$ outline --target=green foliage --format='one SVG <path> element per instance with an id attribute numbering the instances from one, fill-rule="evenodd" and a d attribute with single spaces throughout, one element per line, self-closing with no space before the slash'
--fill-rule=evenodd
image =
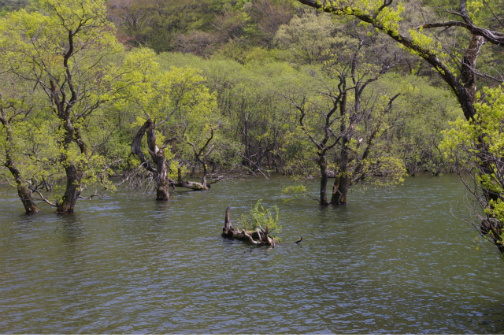
<path id="1" fill-rule="evenodd" d="M 295 199 L 303 198 L 307 196 L 307 190 L 305 186 L 303 185 L 291 185 L 289 186 L 288 186 L 282 190 L 282 194 L 284 197 L 282 200 L 285 202 L 289 202 L 294 200 Z"/>
<path id="2" fill-rule="evenodd" d="M 261 203 L 263 199 L 259 199 L 252 209 L 250 210 L 249 215 L 242 215 L 240 222 L 243 229 L 251 231 L 255 230 L 259 228 L 266 229 L 269 231 L 270 236 L 275 236 L 280 233 L 282 227 L 279 221 L 279 210 L 276 205 L 270 208 L 265 208 Z"/>
<path id="3" fill-rule="evenodd" d="M 500 222 L 504 222 L 504 126 L 504 85 L 493 88 L 484 88 L 485 99 L 481 102 L 476 104 L 477 113 L 471 122 L 459 119 L 451 123 L 451 129 L 444 131 L 444 139 L 441 146 L 447 158 L 451 159 L 463 173 L 473 175 L 478 189 L 472 191 L 483 207 L 485 214 L 489 217 L 498 219 Z M 492 198 L 485 201 L 485 193 L 481 194 L 481 190 L 492 193 Z M 503 236 L 493 237 L 498 243 L 502 243 Z M 486 173 L 481 173 L 483 167 Z"/>
<path id="4" fill-rule="evenodd" d="M 393 128 L 387 130 L 385 134 L 386 141 L 382 144 L 388 147 L 389 152 L 395 152 L 403 161 L 410 175 L 414 175 L 419 172 L 426 171 L 436 174 L 449 171 L 451 167 L 438 147 L 443 137 L 441 132 L 448 128 L 448 123 L 456 119 L 460 113 L 458 104 L 454 96 L 449 90 L 434 86 L 428 78 L 412 75 L 404 75 L 392 74 L 384 77 L 379 85 L 402 94 L 394 102 L 394 109 L 388 117 L 390 124 L 394 124 Z"/>
<path id="5" fill-rule="evenodd" d="M 504 110 L 504 86 L 501 85 L 495 88 L 484 88 L 485 98 L 483 102 L 476 104 L 477 113 L 474 120 L 470 122 L 460 118 L 450 124 L 452 128 L 443 132 L 444 139 L 440 146 L 447 158 L 457 163 L 458 166 L 472 171 L 482 164 L 488 165 L 492 168 L 493 172 L 482 176 L 478 176 L 478 181 L 481 186 L 486 189 L 496 193 L 502 196 L 503 186 L 501 176 L 501 161 L 504 150 L 504 134 L 503 130 Z M 488 151 L 488 155 L 481 156 L 481 142 Z"/>
<path id="6" fill-rule="evenodd" d="M 126 43 L 135 47 L 146 46 L 153 49 L 157 52 L 176 51 L 195 54 L 207 57 L 215 53 L 223 54 L 224 49 L 245 50 L 252 44 L 264 47 L 271 46 L 271 42 L 278 26 L 289 21 L 292 15 L 293 5 L 291 1 L 283 0 L 237 1 L 193 0 L 168 1 L 136 0 L 126 2 L 122 0 L 110 0 L 108 6 L 111 19 L 118 27 Z M 229 48 L 228 43 L 235 47 Z"/>
<path id="7" fill-rule="evenodd" d="M 114 71 L 115 58 L 124 50 L 116 39 L 114 29 L 107 20 L 106 8 L 103 1 L 75 0 L 56 1 L 52 0 L 40 0 L 40 11 L 30 12 L 23 10 L 13 12 L 0 20 L 0 56 L 6 61 L 2 63 L 2 77 L 11 76 L 15 78 L 19 92 L 16 96 L 32 95 L 38 98 L 30 100 L 25 109 L 35 111 L 22 123 L 14 123 L 15 142 L 24 143 L 17 138 L 28 139 L 23 145 L 23 152 L 28 153 L 29 160 L 19 159 L 21 173 L 34 185 L 51 185 L 50 179 L 61 179 L 63 170 L 69 186 L 65 192 L 77 186 L 75 192 L 80 193 L 89 183 L 102 182 L 110 187 L 108 181 L 110 157 L 98 153 L 95 140 L 96 131 L 112 131 L 93 123 L 91 116 L 102 113 L 101 109 L 111 98 L 112 81 L 118 76 Z M 73 211 L 75 197 L 68 194 L 61 198 L 69 200 L 62 211 Z M 43 146 L 38 144 L 40 140 L 47 143 Z"/>
<path id="8" fill-rule="evenodd" d="M 352 79 L 364 82 L 395 62 L 406 59 L 400 75 L 386 77 L 372 84 L 359 103 L 368 114 L 357 117 L 353 132 L 345 146 L 350 154 L 349 171 L 359 170 L 365 182 L 401 182 L 403 162 L 410 172 L 426 169 L 434 172 L 445 167 L 444 158 L 436 148 L 444 122 L 454 116 L 453 97 L 430 81 L 417 76 L 404 76 L 404 72 L 424 75 L 430 71 L 393 49 L 372 30 L 358 26 L 349 20 L 335 22 L 330 15 L 306 11 L 286 0 L 233 1 L 193 0 L 171 1 L 107 1 L 108 14 L 103 1 L 81 0 L 40 0 L 43 10 L 32 12 L 25 10 L 10 13 L 0 20 L 1 91 L 4 95 L 3 105 L 15 102 L 18 107 L 8 110 L 9 116 L 28 108 L 32 112 L 11 117 L 15 138 L 12 145 L 15 158 L 28 180 L 64 180 L 64 166 L 73 163 L 84 171 L 82 187 L 87 183 L 103 181 L 111 174 L 135 167 L 140 162 L 129 154 L 136 131 L 149 118 L 156 122 L 156 146 L 163 149 L 174 179 L 179 168 L 185 173 L 198 166 L 198 156 L 220 168 L 231 169 L 241 163 L 253 172 L 267 169 L 303 177 L 318 175 L 317 157 L 319 151 L 308 135 L 319 141 L 324 131 L 324 115 L 332 106 L 327 94 L 337 92 L 339 77 L 344 77 L 348 88 L 353 86 Z M 51 98 L 50 78 L 67 98 L 72 96 L 67 71 L 78 85 L 80 97 L 72 106 L 68 121 L 77 129 L 88 150 L 84 155 L 75 139 L 70 144 L 62 145 L 65 134 Z M 422 20 L 411 13 L 421 5 L 407 2 L 404 10 L 399 6 L 384 8 L 375 19 L 391 32 L 404 23 L 420 25 Z M 356 5 L 342 10 L 341 15 L 376 12 L 383 1 L 365 1 L 351 2 L 337 1 L 332 4 Z M 441 58 L 437 43 L 445 38 L 432 35 L 429 31 L 416 31 L 410 36 Z M 338 157 L 343 147 L 340 143 L 328 152 L 327 168 L 339 176 L 352 176 L 350 171 L 341 172 Z M 68 29 L 75 32 L 74 52 L 65 66 L 63 54 L 68 50 Z M 125 44 L 153 47 L 132 49 L 126 53 L 116 39 L 116 32 L 107 15 L 118 25 L 118 35 Z M 336 135 L 340 125 L 350 125 L 351 115 L 339 115 L 331 129 Z M 359 46 L 362 50 L 357 57 L 360 65 L 351 78 L 349 62 Z M 474 13 L 488 17 L 490 10 L 474 1 L 470 2 Z M 402 95 L 395 101 L 392 113 L 385 113 L 388 99 L 399 91 Z M 300 126 L 296 104 L 306 109 L 304 127 Z M 301 195 L 307 191 L 301 187 L 286 190 L 290 195 Z M 367 141 L 375 148 L 363 159 L 357 159 L 364 154 Z M 348 89 L 347 102 L 350 106 L 356 103 L 355 95 Z M 423 15 L 434 17 L 434 11 L 421 7 Z M 499 61 L 497 56 L 487 59 L 488 66 Z M 179 50 L 185 53 L 157 53 L 163 50 Z M 165 140 L 176 137 L 176 141 L 164 145 Z M 1 141 L 3 149 L 7 147 L 5 136 Z M 144 155 L 150 155 L 144 143 Z M 33 95 L 29 87 L 37 87 Z M 204 147 L 211 137 L 211 145 Z"/>
<path id="9" fill-rule="evenodd" d="M 150 49 L 143 48 L 131 50 L 127 55 L 122 70 L 125 74 L 116 84 L 119 93 L 116 105 L 117 110 L 131 110 L 135 118 L 131 126 L 138 130 L 147 120 L 152 120 L 156 133 L 157 147 L 165 150 L 164 155 L 169 162 L 170 176 L 174 179 L 178 179 L 177 170 L 188 171 L 184 166 L 190 166 L 194 167 L 200 164 L 205 165 L 208 160 L 212 159 L 216 162 L 222 162 L 227 159 L 223 156 L 229 148 L 218 131 L 226 124 L 226 120 L 219 117 L 216 94 L 210 91 L 207 85 L 207 80 L 201 71 L 184 63 L 182 67 L 163 64 L 163 57 L 159 57 Z M 165 139 L 173 138 L 177 140 L 175 144 L 164 145 Z M 145 148 L 145 156 L 149 157 L 149 151 Z"/>
<path id="10" fill-rule="evenodd" d="M 311 64 L 320 63 L 328 59 L 329 51 L 337 45 L 341 40 L 336 34 L 337 28 L 341 29 L 341 25 L 336 24 L 333 20 L 331 15 L 324 13 L 310 12 L 301 12 L 301 16 L 294 16 L 292 20 L 287 24 L 280 26 L 275 36 L 275 43 L 280 49 L 285 50 L 287 60 L 294 63 L 305 64 Z"/>
<path id="11" fill-rule="evenodd" d="M 203 69 L 209 87 L 216 96 L 220 112 L 218 117 L 221 123 L 219 132 L 226 143 L 226 147 L 240 149 L 232 158 L 238 159 L 237 153 L 242 154 L 246 165 L 254 169 L 279 165 L 280 158 L 283 154 L 284 136 L 291 127 L 291 116 L 286 112 L 291 108 L 284 96 L 289 92 L 294 92 L 301 87 L 298 72 L 287 64 L 269 59 L 250 61 L 247 65 L 228 60 L 216 59 L 204 60 L 200 58 L 183 56 L 179 54 L 161 54 L 160 59 L 168 64 L 175 64 L 179 66 L 189 64 Z"/>
<path id="12" fill-rule="evenodd" d="M 6 167 L 7 159 L 19 170 L 23 179 L 28 183 L 37 184 L 43 181 L 50 186 L 62 177 L 61 167 L 56 163 L 59 150 L 57 139 L 61 132 L 51 119 L 51 115 L 47 110 L 33 108 L 45 101 L 39 92 L 32 92 L 30 86 L 12 75 L 4 74 L 3 79 L 0 83 L 0 166 L 1 181 L 15 185 L 14 177 Z"/>

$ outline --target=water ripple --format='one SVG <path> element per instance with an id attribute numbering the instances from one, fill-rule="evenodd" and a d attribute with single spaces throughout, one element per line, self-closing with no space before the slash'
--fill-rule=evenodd
<path id="1" fill-rule="evenodd" d="M 169 204 L 153 201 L 143 194 L 117 194 L 101 201 L 82 201 L 75 216 L 58 216 L 48 211 L 32 217 L 18 215 L 18 204 L 10 194 L 0 192 L 6 210 L 0 211 L 0 329 L 7 333 L 399 333 L 495 333 L 504 331 L 504 301 L 499 282 L 504 270 L 494 249 L 475 240 L 475 231 L 454 218 L 446 209 L 457 205 L 463 191 L 457 180 L 448 176 L 436 179 L 424 177 L 409 179 L 403 187 L 394 190 L 370 189 L 367 193 L 354 192 L 347 207 L 319 208 L 314 202 L 301 200 L 290 204 L 279 202 L 279 192 L 289 180 L 285 179 L 232 181 L 213 187 L 211 192 L 186 193 L 174 196 Z M 276 249 L 254 248 L 238 242 L 221 240 L 220 235 L 226 206 L 231 205 L 234 222 L 254 204 L 261 197 L 265 205 L 279 205 L 283 228 L 282 243 Z M 305 237 L 300 245 L 292 243 L 300 236 Z"/>

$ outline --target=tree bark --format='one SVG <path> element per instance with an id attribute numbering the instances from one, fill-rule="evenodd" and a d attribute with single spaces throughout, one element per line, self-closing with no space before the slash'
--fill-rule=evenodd
<path id="1" fill-rule="evenodd" d="M 164 153 L 165 146 L 158 148 L 156 143 L 155 124 L 150 119 L 146 121 L 148 123 L 147 134 L 147 139 L 149 150 L 151 157 L 155 163 L 156 167 L 156 180 L 157 184 L 156 195 L 156 200 L 161 201 L 169 201 L 170 196 L 169 191 L 170 182 L 169 181 L 167 168 Z"/>
<path id="2" fill-rule="evenodd" d="M 327 197 L 327 186 L 329 177 L 327 169 L 327 161 L 324 154 L 324 156 L 319 156 L 318 162 L 320 170 L 321 175 L 320 186 L 320 195 L 319 204 L 322 206 L 330 205 L 329 204 Z"/>
<path id="3" fill-rule="evenodd" d="M 156 125 L 149 117 L 138 131 L 132 143 L 131 152 L 139 158 L 144 168 L 153 173 L 156 181 L 156 200 L 161 201 L 169 201 L 170 196 L 169 191 L 170 183 L 164 154 L 165 144 L 159 149 L 156 142 Z M 150 162 L 142 152 L 141 145 L 142 140 L 145 135 L 147 135 L 147 143 L 150 156 L 155 166 L 152 166 Z"/>
<path id="4" fill-rule="evenodd" d="M 6 159 L 5 166 L 10 172 L 14 178 L 16 184 L 18 195 L 24 207 L 26 214 L 34 214 L 39 212 L 38 208 L 33 200 L 33 196 L 31 190 L 27 187 L 22 177 L 21 173 L 16 166 L 13 160 L 12 155 L 12 144 L 14 140 L 11 125 L 6 116 L 6 112 L 2 107 L 0 117 L 0 123 L 3 125 L 6 132 L 6 140 L 7 144 L 5 148 L 6 155 Z"/>
<path id="5" fill-rule="evenodd" d="M 24 207 L 26 214 L 35 214 L 39 212 L 39 208 L 38 208 L 33 200 L 33 195 L 30 189 L 26 185 L 23 179 L 19 170 L 15 166 L 13 162 L 8 158 L 6 166 L 14 177 L 15 179 L 17 190 L 18 195 Z"/>
<path id="6" fill-rule="evenodd" d="M 66 178 L 66 187 L 65 192 L 61 200 L 57 204 L 57 213 L 73 213 L 78 199 L 81 193 L 81 184 L 84 173 L 86 162 L 75 162 L 70 159 L 67 153 L 72 142 L 74 142 L 78 145 L 81 155 L 87 156 L 87 147 L 82 139 L 79 131 L 73 125 L 70 119 L 69 111 L 66 111 L 62 119 L 66 133 L 62 141 L 62 147 L 64 148 L 60 159 L 64 167 Z"/>
<path id="7" fill-rule="evenodd" d="M 347 177 L 343 177 L 340 175 L 338 175 L 335 180 L 335 181 L 333 185 L 333 191 L 331 200 L 331 204 L 334 205 L 345 205 L 347 202 L 347 195 L 349 187 L 348 183 L 348 179 Z"/>
<path id="8" fill-rule="evenodd" d="M 57 204 L 57 213 L 73 213 L 78 199 L 81 193 L 81 181 L 83 176 L 83 172 L 78 169 L 73 163 L 66 163 L 68 164 L 65 168 L 67 182 L 65 191 L 64 195 L 61 200 Z"/>
<path id="9" fill-rule="evenodd" d="M 473 104 L 476 102 L 477 82 L 476 70 L 476 66 L 480 51 L 485 42 L 484 38 L 480 36 L 473 35 L 470 43 L 463 57 L 461 67 L 461 80 L 462 84 L 467 92 L 467 97 Z"/>
<path id="10" fill-rule="evenodd" d="M 348 169 L 349 157 L 349 150 L 348 146 L 352 135 L 352 125 L 347 125 L 345 120 L 347 113 L 347 92 L 342 93 L 342 97 L 339 103 L 340 115 L 341 119 L 340 130 L 341 134 L 343 134 L 339 160 L 339 166 L 333 186 L 331 201 L 331 205 L 342 205 L 346 204 L 349 185 L 349 173 Z M 355 107 L 354 105 L 355 112 L 359 112 L 359 101 L 361 92 L 358 88 L 359 85 L 356 85 L 355 96 Z M 352 63 L 352 79 L 354 73 L 356 64 L 355 61 L 356 57 L 354 57 Z"/>
<path id="11" fill-rule="evenodd" d="M 348 176 L 349 173 L 348 168 L 349 155 L 348 150 L 348 139 L 345 137 L 343 140 L 339 160 L 339 166 L 333 186 L 331 201 L 331 205 L 345 205 L 347 201 L 347 194 L 349 189 L 350 179 Z"/>

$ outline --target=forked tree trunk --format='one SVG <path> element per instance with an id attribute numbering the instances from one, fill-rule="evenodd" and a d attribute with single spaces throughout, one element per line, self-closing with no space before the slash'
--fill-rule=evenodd
<path id="1" fill-rule="evenodd" d="M 345 205 L 347 202 L 347 196 L 349 187 L 348 182 L 349 182 L 348 178 L 343 176 L 344 175 L 340 175 L 336 176 L 335 181 L 333 185 L 333 191 L 331 200 L 331 204 L 334 205 Z"/>
<path id="2" fill-rule="evenodd" d="M 340 156 L 340 164 L 339 169 L 335 177 L 336 177 L 333 186 L 331 201 L 331 205 L 343 205 L 347 203 L 347 196 L 350 184 L 349 174 L 348 167 L 349 156 L 348 149 L 347 145 L 349 141 L 344 139 L 343 143 Z"/>
<path id="3" fill-rule="evenodd" d="M 132 153 L 138 157 L 145 169 L 153 173 L 156 181 L 156 200 L 163 201 L 169 201 L 170 196 L 169 191 L 170 183 L 164 153 L 164 147 L 158 148 L 156 143 L 155 124 L 151 119 L 147 119 L 138 131 L 132 143 Z M 142 140 L 146 133 L 147 135 L 147 142 L 150 156 L 155 166 L 152 166 L 143 153 L 141 147 Z"/>
<path id="4" fill-rule="evenodd" d="M 65 169 L 67 182 L 65 191 L 64 195 L 61 200 L 57 204 L 57 213 L 73 213 L 78 199 L 81 193 L 81 181 L 84 174 L 72 163 L 68 163 L 68 165 Z"/>
<path id="5" fill-rule="evenodd" d="M 72 81 L 72 77 L 68 63 L 73 53 L 73 48 L 71 47 L 64 56 L 64 63 L 66 70 L 66 77 L 61 87 L 57 87 L 53 79 L 50 79 L 50 83 L 52 98 L 54 105 L 54 110 L 61 123 L 62 128 L 66 131 L 61 139 L 60 143 L 62 150 L 60 157 L 60 163 L 64 166 L 66 177 L 66 187 L 65 192 L 62 198 L 56 205 L 57 213 L 73 213 L 78 199 L 81 193 L 81 184 L 84 173 L 87 167 L 87 163 L 78 160 L 72 161 L 68 153 L 73 142 L 77 145 L 82 156 L 87 158 L 87 145 L 78 128 L 72 119 L 72 109 L 78 99 L 78 95 Z M 67 85 L 72 94 L 67 102 L 63 87 Z M 73 36 L 69 36 L 70 44 L 73 47 Z"/>
<path id="6" fill-rule="evenodd" d="M 156 166 L 156 176 L 155 176 L 157 184 L 156 189 L 156 200 L 161 201 L 169 201 L 170 196 L 169 191 L 170 182 L 169 181 L 167 168 L 165 158 L 164 151 L 165 147 L 158 148 L 156 141 L 155 126 L 154 122 L 148 120 L 147 138 L 147 142 L 149 147 L 149 152 Z"/>

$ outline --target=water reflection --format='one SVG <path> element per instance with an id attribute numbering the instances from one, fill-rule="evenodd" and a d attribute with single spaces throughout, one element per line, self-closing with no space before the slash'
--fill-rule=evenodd
<path id="1" fill-rule="evenodd" d="M 73 216 L 66 215 L 64 219 L 63 218 L 62 223 L 56 230 L 56 234 L 62 238 L 62 242 L 66 245 L 74 245 L 78 239 L 82 237 L 83 233 L 83 227 L 81 222 Z"/>

